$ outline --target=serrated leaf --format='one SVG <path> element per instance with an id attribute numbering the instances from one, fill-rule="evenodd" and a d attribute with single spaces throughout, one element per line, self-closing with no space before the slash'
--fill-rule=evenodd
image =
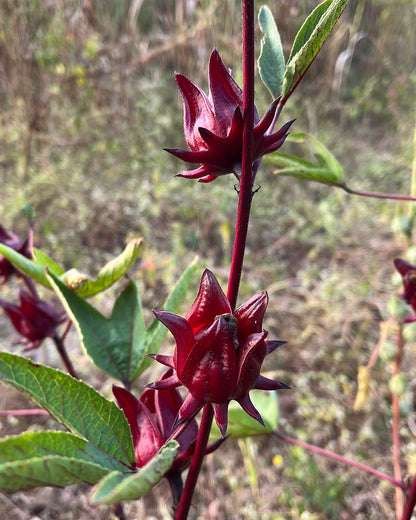
<path id="1" fill-rule="evenodd" d="M 287 100 L 296 87 L 319 52 L 323 45 L 346 6 L 349 0 L 326 0 L 316 7 L 313 12 L 309 15 L 296 36 L 287 64 L 283 83 L 282 98 L 283 103 Z"/>
<path id="2" fill-rule="evenodd" d="M 262 80 L 271 93 L 274 99 L 278 98 L 281 95 L 285 70 L 285 60 L 280 35 L 271 10 L 266 6 L 262 6 L 259 11 L 258 19 L 260 28 L 264 35 L 261 41 L 261 50 L 258 62 L 259 73 Z"/>
<path id="3" fill-rule="evenodd" d="M 89 484 L 95 484 L 104 476 L 108 473 L 107 469 L 92 463 L 68 457 L 56 456 L 47 456 L 40 458 L 32 458 L 24 461 L 10 462 L 0 465 L 0 488 L 4 490 L 15 491 L 28 488 L 46 486 L 54 486 L 63 487 L 77 483 L 85 482 Z"/>
<path id="4" fill-rule="evenodd" d="M 196 258 L 186 269 L 173 288 L 164 305 L 163 309 L 174 313 L 178 313 L 187 293 L 189 287 L 196 270 L 198 263 L 198 258 Z M 167 335 L 168 330 L 159 320 L 154 319 L 147 331 L 145 351 L 144 354 L 152 353 L 154 354 L 158 352 L 163 342 Z M 134 380 L 137 377 L 149 367 L 152 361 L 149 357 L 143 357 L 136 369 L 134 376 Z"/>
<path id="5" fill-rule="evenodd" d="M 39 458 L 51 455 L 57 455 L 75 458 L 100 465 L 105 466 L 106 457 L 101 459 L 96 457 L 101 455 L 101 452 L 97 452 L 95 448 L 86 440 L 67 432 L 53 431 L 47 431 L 45 432 L 27 432 L 16 436 L 12 436 L 0 439 L 0 464 L 33 458 Z M 89 450 L 90 446 L 94 449 Z"/>
<path id="6" fill-rule="evenodd" d="M 58 370 L 35 363 L 26 358 L 4 352 L 0 352 L 0 379 L 13 386 L 32 399 L 35 403 L 48 411 L 53 417 L 64 425 L 74 434 L 78 435 L 87 440 L 97 449 L 105 453 L 109 459 L 107 466 L 120 470 L 126 466 L 130 466 L 135 462 L 135 458 L 130 429 L 124 414 L 114 403 L 109 401 L 89 386 Z"/>
<path id="7" fill-rule="evenodd" d="M 307 139 L 311 142 L 318 153 L 315 154 L 318 164 L 307 161 L 298 157 L 277 152 L 268 155 L 264 157 L 264 162 L 276 168 L 272 174 L 283 176 L 290 176 L 302 179 L 339 187 L 343 187 L 345 183 L 344 171 L 341 165 L 329 151 L 314 137 L 306 133 L 300 133 L 289 136 L 293 142 L 302 143 Z"/>
<path id="8" fill-rule="evenodd" d="M 331 4 L 333 0 L 326 0 L 315 8 L 307 18 L 303 24 L 295 37 L 289 57 L 287 62 L 290 62 L 293 58 L 302 48 L 309 41 L 314 30 L 317 25 L 322 17 L 325 13 Z"/>
<path id="9" fill-rule="evenodd" d="M 263 426 L 257 421 L 247 414 L 236 401 L 232 401 L 229 406 L 228 415 L 228 420 L 227 435 L 231 435 L 232 438 L 239 438 L 253 436 L 270 434 L 277 429 L 279 418 L 279 412 L 277 392 L 269 392 L 265 393 L 257 390 L 250 391 L 250 398 L 263 419 L 265 426 Z M 221 436 L 218 427 L 214 420 L 210 435 L 210 441 L 217 439 Z"/>
<path id="10" fill-rule="evenodd" d="M 105 477 L 98 485 L 92 497 L 92 503 L 109 505 L 126 500 L 135 500 L 147 494 L 153 486 L 159 482 L 166 472 L 171 466 L 176 456 L 179 446 L 176 441 L 170 441 L 163 446 L 158 453 L 147 465 L 143 467 L 136 473 L 129 475 L 118 472 L 114 472 Z"/>
<path id="11" fill-rule="evenodd" d="M 79 482 L 96 483 L 105 475 L 115 469 L 111 458 L 104 453 L 98 450 L 89 442 L 67 432 L 51 432 L 30 432 L 0 440 L 0 488 L 15 491 L 19 489 L 43 485 L 64 486 Z"/>
<path id="12" fill-rule="evenodd" d="M 61 277 L 62 281 L 78 294 L 85 298 L 99 293 L 110 287 L 113 283 L 125 276 L 137 259 L 140 253 L 143 239 L 139 237 L 129 242 L 120 255 L 110 261 L 100 270 L 96 279 L 92 279 L 76 270 L 72 269 L 65 273 Z"/>
<path id="13" fill-rule="evenodd" d="M 83 346 L 95 365 L 113 377 L 128 385 L 134 378 L 135 369 L 144 355 L 146 344 L 146 330 L 140 296 L 137 285 L 131 281 L 116 300 L 110 319 L 104 316 L 80 296 L 72 291 L 56 277 L 51 276 L 50 281 L 67 312 L 76 326 Z"/>

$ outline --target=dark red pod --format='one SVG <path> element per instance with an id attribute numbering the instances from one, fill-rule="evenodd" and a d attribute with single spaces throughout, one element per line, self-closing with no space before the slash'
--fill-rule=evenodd
<path id="1" fill-rule="evenodd" d="M 113 385 L 113 392 L 119 406 L 123 411 L 130 426 L 136 458 L 136 467 L 141 468 L 154 457 L 172 434 L 176 424 L 177 415 L 184 401 L 176 388 L 171 388 L 157 391 L 147 388 L 138 399 L 126 389 Z M 179 450 L 172 466 L 166 475 L 168 479 L 188 467 L 194 451 L 198 430 L 197 422 L 193 418 L 176 440 L 179 444 Z M 172 374 L 173 370 L 169 370 L 162 375 L 160 381 L 167 381 Z M 207 448 L 207 453 L 212 452 L 219 444 L 215 443 Z"/>
<path id="2" fill-rule="evenodd" d="M 32 349 L 38 347 L 45 338 L 53 336 L 59 324 L 63 322 L 65 318 L 65 312 L 57 312 L 52 304 L 44 301 L 35 295 L 20 288 L 19 294 L 20 306 L 14 304 L 0 298 L 0 305 L 9 317 L 16 331 L 22 335 L 24 339 L 21 341 L 27 344 L 27 349 Z"/>
<path id="3" fill-rule="evenodd" d="M 179 419 L 183 419 L 195 413 L 207 403 L 212 403 L 216 420 L 222 434 L 226 433 L 228 403 L 236 399 L 247 413 L 262 423 L 260 415 L 250 401 L 249 391 L 254 388 L 270 390 L 288 387 L 283 384 L 260 376 L 261 366 L 266 355 L 283 342 L 266 342 L 267 331 L 263 330 L 262 324 L 268 301 L 267 292 L 259 292 L 233 312 L 229 303 L 217 280 L 211 271 L 205 270 L 202 277 L 198 294 L 185 318 L 166 311 L 155 311 L 155 315 L 172 333 L 176 341 L 176 347 L 173 356 L 152 356 L 158 361 L 174 369 L 175 373 L 168 379 L 151 384 L 152 388 L 161 389 L 184 385 L 190 392 L 179 412 Z"/>
<path id="4" fill-rule="evenodd" d="M 184 113 L 184 130 L 185 138 L 190 150 L 178 149 L 167 149 L 165 150 L 186 162 L 202 165 L 194 170 L 180 172 L 177 176 L 194 179 L 198 179 L 202 182 L 211 182 L 221 175 L 233 173 L 239 178 L 241 170 L 243 130 L 243 92 L 224 65 L 218 52 L 214 50 L 211 55 L 209 65 L 209 92 L 208 96 L 193 82 L 181 74 L 176 74 L 176 81 L 183 99 Z M 253 136 L 253 162 L 268 153 L 275 151 L 281 147 L 285 140 L 288 131 L 293 121 L 287 123 L 275 133 L 267 133 L 274 119 L 278 104 L 276 99 L 270 106 L 261 120 L 255 109 Z"/>
<path id="5" fill-rule="evenodd" d="M 395 268 L 401 275 L 403 280 L 404 292 L 402 297 L 412 308 L 416 313 L 416 266 L 402 259 L 396 258 L 394 261 Z M 406 323 L 416 321 L 416 314 L 411 316 L 410 316 L 403 321 Z"/>

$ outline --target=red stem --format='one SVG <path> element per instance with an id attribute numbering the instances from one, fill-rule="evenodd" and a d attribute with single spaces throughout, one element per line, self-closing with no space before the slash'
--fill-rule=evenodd
<path id="1" fill-rule="evenodd" d="M 404 195 L 392 194 L 385 194 L 374 192 L 364 191 L 358 190 L 354 190 L 348 187 L 348 186 L 344 184 L 339 186 L 345 191 L 350 194 L 367 197 L 383 199 L 387 199 L 407 201 L 416 201 L 416 197 Z"/>
<path id="2" fill-rule="evenodd" d="M 46 410 L 42 409 L 13 409 L 11 410 L 4 410 L 0 411 L 0 416 L 18 416 L 37 415 L 51 415 Z"/>
<path id="3" fill-rule="evenodd" d="M 175 513 L 174 520 L 185 520 L 187 517 L 191 503 L 192 498 L 202 464 L 206 449 L 211 428 L 213 416 L 213 410 L 211 405 L 208 404 L 204 407 L 197 439 L 196 445 L 182 495 Z"/>
<path id="4" fill-rule="evenodd" d="M 254 126 L 254 65 L 255 61 L 254 48 L 254 0 L 242 0 L 243 30 L 243 108 L 244 116 L 243 139 L 243 151 L 236 228 L 227 297 L 233 310 L 236 305 L 243 264 L 249 220 L 252 197 L 253 130 Z"/>
<path id="5" fill-rule="evenodd" d="M 411 520 L 412 514 L 416 504 L 416 477 L 414 477 L 404 506 L 403 513 L 401 520 Z"/>
<path id="6" fill-rule="evenodd" d="M 400 452 L 400 411 L 399 396 L 393 392 L 392 397 L 392 457 L 394 476 L 398 481 L 401 477 Z M 399 323 L 398 326 L 396 348 L 396 356 L 393 364 L 392 377 L 396 376 L 400 373 L 403 347 L 403 325 Z M 395 496 L 395 507 L 397 520 L 400 520 L 400 517 L 403 506 L 403 498 L 401 492 L 396 487 Z"/>
<path id="7" fill-rule="evenodd" d="M 243 116 L 244 120 L 242 146 L 242 159 L 236 228 L 227 297 L 233 310 L 236 305 L 242 271 L 252 198 L 253 172 L 253 140 L 254 118 L 254 75 L 255 68 L 254 29 L 255 25 L 254 0 L 242 0 L 243 76 Z M 208 404 L 204 407 L 195 450 L 182 495 L 175 513 L 175 520 L 185 520 L 188 514 L 193 494 L 206 450 L 213 417 L 212 406 Z"/>
<path id="8" fill-rule="evenodd" d="M 283 434 L 275 430 L 274 434 L 280 439 L 290 444 L 296 445 L 318 454 L 322 455 L 342 463 L 347 464 L 358 469 L 374 475 L 378 478 L 388 481 L 399 489 L 404 490 L 405 486 L 403 482 L 395 479 L 368 466 L 351 460 L 342 456 L 329 451 L 307 443 L 305 443 L 296 439 Z"/>

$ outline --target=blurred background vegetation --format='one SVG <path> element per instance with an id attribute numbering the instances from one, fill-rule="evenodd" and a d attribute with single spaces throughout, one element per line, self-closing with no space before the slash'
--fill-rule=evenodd
<path id="1" fill-rule="evenodd" d="M 145 249 L 136 273 L 149 311 L 162 303 L 169 286 L 196 254 L 226 285 L 237 199 L 232 176 L 221 178 L 208 186 L 172 177 L 183 165 L 161 149 L 185 146 L 182 128 L 182 105 L 172 72 L 180 71 L 207 90 L 207 61 L 214 46 L 241 85 L 241 42 L 240 1 L 232 0 L 0 0 L 0 223 L 24 237 L 28 229 L 21 207 L 31 203 L 36 213 L 35 229 L 36 245 L 62 264 L 95 274 L 97 267 L 121 251 L 129 237 L 144 236 Z M 391 475 L 389 362 L 377 362 L 368 399 L 361 412 L 353 412 L 358 365 L 365 365 L 378 340 L 380 322 L 387 318 L 386 303 L 395 291 L 392 260 L 407 248 L 401 223 L 410 210 L 408 204 L 356 198 L 326 186 L 273 177 L 265 165 L 256 177 L 261 187 L 255 198 L 240 301 L 259 289 L 267 289 L 271 298 L 266 324 L 271 336 L 289 341 L 265 367 L 294 388 L 280 397 L 282 429 L 304 440 L 351 456 Z M 415 0 L 351 0 L 336 28 L 282 114 L 282 122 L 296 117 L 294 131 L 307 131 L 319 138 L 344 166 L 347 182 L 352 188 L 384 192 L 409 193 L 414 146 L 416 79 Z M 220 453 L 211 457 L 207 463 L 195 518 L 282 519 L 366 519 L 393 518 L 393 488 L 364 475 L 281 444 L 269 437 L 250 445 L 258 466 L 257 484 L 245 474 L 250 451 L 230 442 L 229 461 Z M 286 55 L 302 22 L 318 2 L 311 0 L 268 0 L 277 21 Z M 403 472 L 416 466 L 415 438 L 407 424 L 413 420 L 413 402 L 415 347 L 410 329 L 405 362 L 409 384 L 403 407 Z M 258 80 L 255 97 L 260 114 L 271 101 L 269 93 Z M 159 518 L 164 517 L 159 500 L 164 492 L 142 501 Z M 288 142 L 282 151 L 308 155 L 309 151 Z M 0 338 L 8 333 L 7 325 L 0 321 Z M 52 518 L 49 503 L 40 518 Z M 257 29 L 258 52 L 261 34 Z"/>

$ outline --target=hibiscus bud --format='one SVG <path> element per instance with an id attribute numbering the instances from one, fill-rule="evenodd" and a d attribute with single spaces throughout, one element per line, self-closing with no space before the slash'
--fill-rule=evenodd
<path id="1" fill-rule="evenodd" d="M 65 318 L 65 312 L 57 312 L 52 304 L 43 301 L 33 294 L 21 289 L 19 292 L 20 306 L 11 303 L 0 298 L 0 305 L 4 310 L 10 319 L 16 331 L 23 336 L 21 342 L 27 344 L 26 349 L 32 349 L 38 347 L 46 337 L 52 337 L 55 333 L 57 326 L 63 322 Z"/>
<path id="2" fill-rule="evenodd" d="M 261 327 L 268 301 L 267 292 L 259 292 L 233 312 L 229 302 L 212 272 L 205 270 L 201 280 L 199 292 L 191 308 L 184 318 L 166 311 L 154 311 L 156 316 L 172 333 L 176 341 L 176 347 L 173 356 L 154 355 L 153 358 L 175 370 L 174 374 L 166 380 L 153 383 L 152 388 L 161 389 L 184 385 L 190 392 L 179 412 L 179 419 L 182 420 L 195 413 L 207 403 L 212 403 L 216 421 L 224 437 L 227 426 L 227 411 L 230 400 L 236 400 L 248 414 L 263 424 L 261 417 L 249 398 L 249 391 L 254 388 L 269 390 L 288 388 L 285 384 L 273 381 L 260 375 L 261 366 L 265 357 L 283 342 L 266 342 L 267 332 Z"/>
<path id="3" fill-rule="evenodd" d="M 167 149 L 165 150 L 186 162 L 202 165 L 195 170 L 179 172 L 178 176 L 193 179 L 198 179 L 202 182 L 211 182 L 221 175 L 233 173 L 239 178 L 241 170 L 242 156 L 243 124 L 243 92 L 223 63 L 218 52 L 214 50 L 211 55 L 209 65 L 209 97 L 196 84 L 181 74 L 176 74 L 176 81 L 183 99 L 184 113 L 184 135 L 190 150 L 178 149 Z M 287 133 L 293 121 L 287 123 L 275 133 L 268 133 L 276 113 L 279 100 L 275 100 L 260 120 L 256 109 L 255 113 L 253 135 L 253 163 L 264 155 L 279 149 L 286 139 Z"/>
<path id="4" fill-rule="evenodd" d="M 172 434 L 176 423 L 176 417 L 183 403 L 182 398 L 176 388 L 155 391 L 151 389 L 146 389 L 139 399 L 126 389 L 113 385 L 113 392 L 119 406 L 123 411 L 130 426 L 136 458 L 136 467 L 141 468 L 150 461 L 167 441 Z M 177 439 L 179 446 L 179 450 L 171 467 L 165 476 L 169 481 L 173 492 L 180 494 L 176 488 L 180 479 L 180 473 L 189 466 L 194 451 L 198 430 L 196 419 L 192 419 Z M 160 381 L 166 381 L 172 374 L 173 370 L 169 370 L 162 375 Z M 208 447 L 206 453 L 210 453 L 220 445 L 217 441 Z"/>
<path id="5" fill-rule="evenodd" d="M 402 259 L 396 258 L 394 261 L 394 265 L 396 269 L 401 275 L 403 280 L 404 292 L 401 298 L 413 308 L 411 309 L 416 312 L 416 266 Z M 411 322 L 416 321 L 416 314 L 414 314 L 404 319 L 402 323 L 407 323 Z"/>

